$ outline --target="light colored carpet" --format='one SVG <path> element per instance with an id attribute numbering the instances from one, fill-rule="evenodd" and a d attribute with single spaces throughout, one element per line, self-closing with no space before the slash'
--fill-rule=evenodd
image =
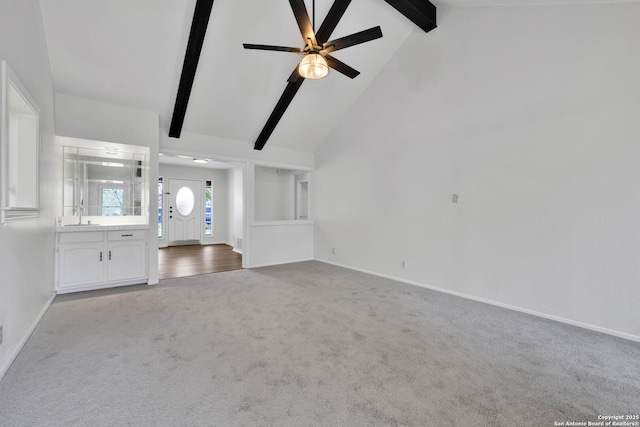
<path id="1" fill-rule="evenodd" d="M 553 426 L 555 421 L 596 421 L 598 415 L 640 413 L 640 344 L 317 262 L 304 263 L 167 280 L 154 287 L 141 286 L 58 297 L 0 385 L 0 424 L 4 426 L 492 426 Z"/>

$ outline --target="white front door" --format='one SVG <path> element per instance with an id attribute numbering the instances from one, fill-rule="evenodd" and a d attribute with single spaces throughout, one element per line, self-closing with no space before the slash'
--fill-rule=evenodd
<path id="1" fill-rule="evenodd" d="M 187 241 L 200 240 L 202 227 L 202 182 L 197 180 L 169 179 L 168 182 L 169 193 L 168 226 L 168 240 L 169 245 L 176 244 Z"/>

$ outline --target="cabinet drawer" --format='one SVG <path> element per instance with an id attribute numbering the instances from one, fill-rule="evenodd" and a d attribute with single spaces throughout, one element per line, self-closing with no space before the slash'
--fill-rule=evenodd
<path id="1" fill-rule="evenodd" d="M 58 240 L 59 244 L 72 243 L 102 242 L 104 238 L 104 233 L 99 231 L 95 232 L 90 232 L 76 232 L 58 233 Z"/>
<path id="2" fill-rule="evenodd" d="M 136 240 L 146 240 L 146 230 L 118 230 L 116 231 L 109 231 L 107 237 L 108 241 Z"/>

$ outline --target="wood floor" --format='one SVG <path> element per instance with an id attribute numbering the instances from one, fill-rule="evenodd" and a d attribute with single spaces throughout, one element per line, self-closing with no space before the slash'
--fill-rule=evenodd
<path id="1" fill-rule="evenodd" d="M 190 276 L 194 275 L 242 269 L 242 255 L 233 251 L 231 246 L 224 244 L 216 244 L 214 245 L 201 245 L 168 247 L 159 249 L 158 262 L 159 279 Z"/>

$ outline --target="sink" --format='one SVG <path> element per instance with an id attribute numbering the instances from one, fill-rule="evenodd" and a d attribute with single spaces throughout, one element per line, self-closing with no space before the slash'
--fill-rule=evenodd
<path id="1" fill-rule="evenodd" d="M 67 227 L 71 226 L 72 227 L 76 227 L 81 226 L 79 227 L 86 226 L 97 226 L 100 224 L 95 224 L 91 223 L 93 224 L 68 224 L 64 226 Z"/>

